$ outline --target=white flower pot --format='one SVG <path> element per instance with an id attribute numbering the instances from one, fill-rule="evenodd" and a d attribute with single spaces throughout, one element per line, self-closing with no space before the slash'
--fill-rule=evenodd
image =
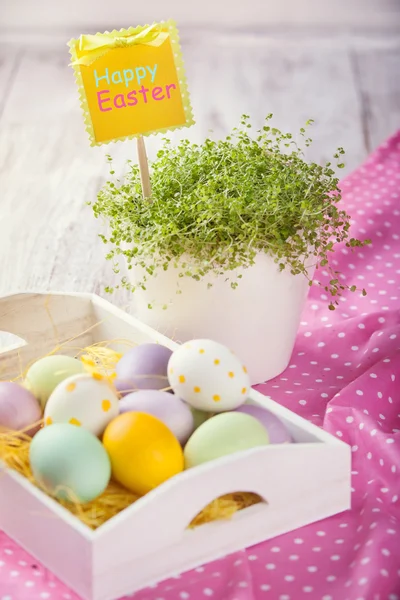
<path id="1" fill-rule="evenodd" d="M 145 323 L 176 341 L 181 342 L 197 338 L 210 338 L 226 345 L 239 356 L 247 366 L 253 385 L 272 379 L 284 371 L 290 360 L 301 315 L 309 289 L 308 280 L 304 275 L 293 276 L 288 268 L 280 272 L 273 259 L 265 254 L 258 254 L 254 266 L 238 271 L 243 274 L 236 289 L 231 288 L 232 275 L 229 281 L 223 276 L 208 275 L 199 282 L 187 277 L 178 278 L 179 270 L 171 265 L 167 271 L 158 270 L 156 276 L 149 276 L 144 290 L 137 288 L 134 294 L 135 316 Z M 137 282 L 144 275 L 142 269 L 132 270 Z M 208 290 L 207 283 L 213 283 L 212 287 Z M 312 267 L 308 274 L 314 274 Z M 178 288 L 183 293 L 177 294 Z"/>

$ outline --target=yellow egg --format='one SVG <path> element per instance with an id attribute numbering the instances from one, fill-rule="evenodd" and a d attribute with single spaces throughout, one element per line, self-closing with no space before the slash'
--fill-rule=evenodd
<path id="1" fill-rule="evenodd" d="M 138 412 L 127 412 L 116 417 L 106 428 L 103 438 L 103 443 L 110 457 L 112 466 L 112 472 L 114 479 L 131 491 L 140 495 L 144 495 L 171 477 L 183 471 L 184 465 L 183 451 L 178 441 L 167 426 L 162 421 L 151 415 Z"/>

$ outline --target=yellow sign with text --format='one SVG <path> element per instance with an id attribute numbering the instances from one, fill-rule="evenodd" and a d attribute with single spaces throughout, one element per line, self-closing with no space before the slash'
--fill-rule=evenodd
<path id="1" fill-rule="evenodd" d="M 170 20 L 163 23 L 94 35 L 83 35 L 77 40 L 73 39 L 69 43 L 73 67 L 75 71 L 87 131 L 93 146 L 111 142 L 192 125 L 194 121 L 188 92 L 178 34 L 175 23 Z"/>

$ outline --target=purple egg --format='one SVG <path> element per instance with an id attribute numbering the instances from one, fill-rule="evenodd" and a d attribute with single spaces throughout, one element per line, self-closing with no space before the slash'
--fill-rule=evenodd
<path id="1" fill-rule="evenodd" d="M 239 412 L 247 414 L 256 418 L 263 424 L 269 435 L 271 445 L 272 444 L 289 443 L 294 441 L 291 435 L 284 425 L 273 413 L 266 409 L 252 405 L 242 405 L 234 412 Z"/>
<path id="2" fill-rule="evenodd" d="M 18 384 L 13 382 L 0 382 L 0 430 L 3 428 L 15 431 L 20 431 L 42 419 L 42 412 L 40 404 L 33 394 Z M 37 431 L 37 427 L 25 432 L 29 435 L 33 435 Z"/>
<path id="3" fill-rule="evenodd" d="M 133 411 L 146 413 L 154 416 L 165 423 L 182 445 L 185 443 L 193 431 L 194 427 L 194 421 L 192 412 L 189 407 L 178 397 L 169 393 L 157 390 L 142 390 L 126 395 L 119 403 L 120 413 Z"/>
<path id="4" fill-rule="evenodd" d="M 115 381 L 116 389 L 123 395 L 127 394 L 137 389 L 144 389 L 159 390 L 169 386 L 167 374 L 168 361 L 173 352 L 166 347 L 155 343 L 146 343 L 135 347 L 129 350 L 119 361 L 116 366 L 117 377 Z"/>

